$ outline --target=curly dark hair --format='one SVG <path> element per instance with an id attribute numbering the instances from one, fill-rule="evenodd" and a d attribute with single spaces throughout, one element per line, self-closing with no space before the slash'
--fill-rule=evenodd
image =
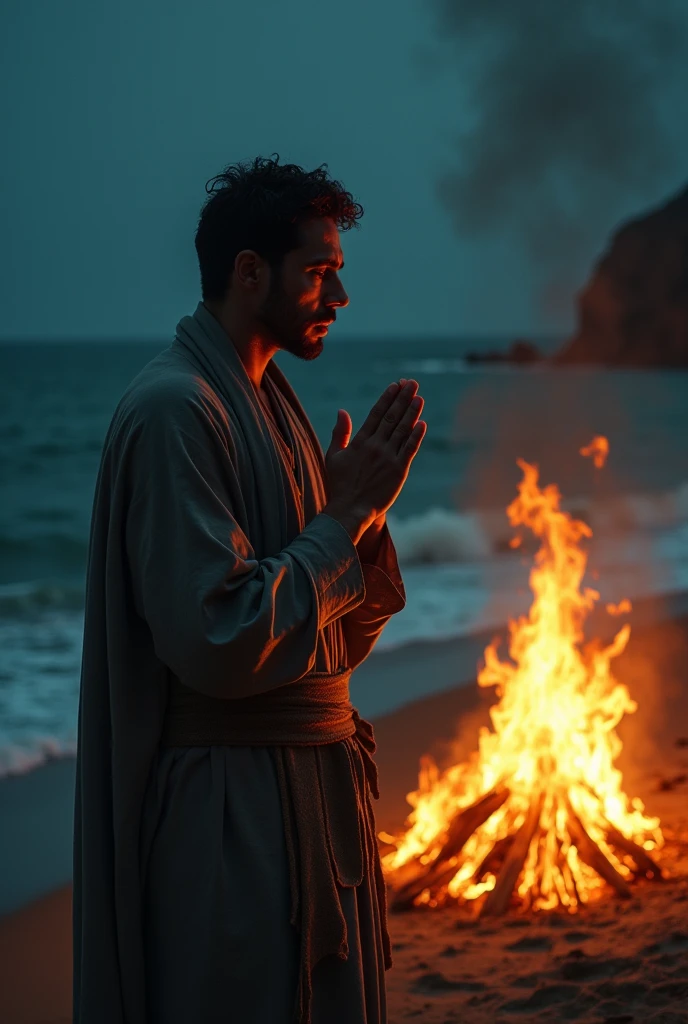
<path id="1" fill-rule="evenodd" d="M 211 301 L 223 299 L 228 289 L 236 256 L 244 249 L 256 250 L 274 269 L 279 267 L 286 253 L 299 246 L 299 226 L 312 217 L 331 217 L 341 231 L 356 226 L 364 211 L 340 182 L 331 178 L 325 164 L 309 172 L 295 164 L 280 164 L 278 153 L 271 158 L 257 157 L 251 162 L 242 162 L 230 165 L 206 184 L 207 199 L 201 211 L 195 242 L 200 268 L 202 298 Z"/>

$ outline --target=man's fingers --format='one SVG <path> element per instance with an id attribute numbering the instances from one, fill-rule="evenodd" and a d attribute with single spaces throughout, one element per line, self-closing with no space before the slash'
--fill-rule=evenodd
<path id="1" fill-rule="evenodd" d="M 408 380 L 382 417 L 376 431 L 377 436 L 383 440 L 389 440 L 408 410 L 411 401 L 418 389 L 418 383 L 414 380 Z"/>
<path id="2" fill-rule="evenodd" d="M 399 453 L 403 447 L 420 416 L 423 408 L 424 402 L 421 396 L 415 395 L 404 414 L 391 435 L 390 440 Z"/>
<path id="3" fill-rule="evenodd" d="M 372 408 L 363 424 L 355 436 L 352 443 L 357 443 L 370 437 L 377 429 L 384 415 L 393 404 L 399 393 L 399 386 L 398 382 L 394 382 L 385 390 Z"/>
<path id="4" fill-rule="evenodd" d="M 382 435 L 386 440 L 391 434 L 406 408 L 411 397 L 419 387 L 416 381 L 404 381 L 404 386 L 400 388 L 400 382 L 394 382 L 383 393 L 373 407 L 352 442 L 356 447 L 360 442 L 370 438 L 375 432 L 380 433 L 383 426 Z"/>
<path id="5" fill-rule="evenodd" d="M 419 420 L 414 427 L 410 435 L 400 451 L 405 460 L 408 466 L 417 453 L 425 435 L 427 427 L 427 423 L 423 420 Z"/>

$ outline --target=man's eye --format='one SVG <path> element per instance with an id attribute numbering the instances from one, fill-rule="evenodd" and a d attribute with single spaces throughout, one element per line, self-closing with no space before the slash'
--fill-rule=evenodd
<path id="1" fill-rule="evenodd" d="M 326 271 L 324 270 L 314 270 L 311 272 L 317 276 L 317 277 L 324 278 Z"/>

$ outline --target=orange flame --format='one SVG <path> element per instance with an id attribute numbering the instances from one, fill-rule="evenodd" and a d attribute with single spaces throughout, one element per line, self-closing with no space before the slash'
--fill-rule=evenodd
<path id="1" fill-rule="evenodd" d="M 607 438 L 603 436 L 595 436 L 589 445 L 580 449 L 579 454 L 585 457 L 592 457 L 595 466 L 598 470 L 604 467 L 609 451 L 609 443 Z"/>
<path id="2" fill-rule="evenodd" d="M 500 842 L 502 849 L 522 826 L 535 803 L 541 802 L 540 825 L 528 847 L 516 888 L 523 905 L 539 910 L 561 906 L 573 911 L 605 883 L 578 853 L 574 817 L 624 880 L 632 876 L 627 861 L 608 840 L 612 828 L 647 851 L 663 845 L 658 819 L 647 817 L 640 799 L 629 800 L 623 791 L 621 772 L 613 765 L 623 747 L 615 729 L 624 714 L 637 710 L 625 685 L 614 679 L 610 662 L 626 648 L 631 626 L 625 624 L 607 647 L 596 641 L 584 643 L 583 623 L 600 595 L 592 589 L 581 587 L 588 557 L 579 543 L 593 535 L 589 526 L 560 509 L 561 495 L 556 485 L 538 486 L 538 468 L 519 459 L 523 476 L 516 498 L 506 510 L 512 527 L 528 527 L 541 541 L 529 579 L 534 598 L 528 615 L 510 622 L 509 660 L 500 660 L 496 642 L 487 647 L 478 685 L 495 688 L 499 700 L 490 713 L 493 729 L 482 729 L 477 750 L 467 763 L 457 764 L 442 773 L 430 758 L 422 759 L 418 790 L 406 797 L 413 808 L 406 830 L 382 861 L 392 884 L 408 870 L 431 865 L 442 849 L 455 816 L 497 787 L 506 786 L 509 796 L 473 833 L 449 865 L 454 874 L 443 886 L 442 896 L 473 900 L 495 886 L 496 875 L 485 867 Z M 435 904 L 439 897 L 426 888 L 415 902 Z"/>
<path id="3" fill-rule="evenodd" d="M 606 605 L 606 611 L 613 616 L 619 616 L 632 612 L 632 605 L 629 599 L 625 598 L 617 604 L 610 603 Z"/>

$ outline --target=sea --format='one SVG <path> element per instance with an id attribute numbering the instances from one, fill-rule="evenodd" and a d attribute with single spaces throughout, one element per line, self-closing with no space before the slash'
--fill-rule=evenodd
<path id="1" fill-rule="evenodd" d="M 591 525 L 586 582 L 598 590 L 602 602 L 682 591 L 688 588 L 688 375 L 683 373 L 511 367 L 470 363 L 464 356 L 486 341 L 472 338 L 353 341 L 328 339 L 321 357 L 307 364 L 281 352 L 276 358 L 302 401 L 326 449 L 339 407 L 350 411 L 356 431 L 384 387 L 403 376 L 419 380 L 428 432 L 389 519 L 407 591 L 407 607 L 390 620 L 370 657 L 411 642 L 431 642 L 503 626 L 509 618 L 526 612 L 532 597 L 527 584 L 535 546 L 509 547 L 513 532 L 505 512 L 523 475 L 519 459 L 538 465 L 542 482 L 560 488 L 563 508 Z M 170 341 L 49 341 L 0 344 L 0 775 L 26 771 L 50 757 L 72 754 L 75 750 L 88 537 L 94 490 L 104 437 L 119 397 L 135 374 Z M 610 451 L 606 467 L 598 469 L 579 450 L 599 434 L 609 438 Z"/>

